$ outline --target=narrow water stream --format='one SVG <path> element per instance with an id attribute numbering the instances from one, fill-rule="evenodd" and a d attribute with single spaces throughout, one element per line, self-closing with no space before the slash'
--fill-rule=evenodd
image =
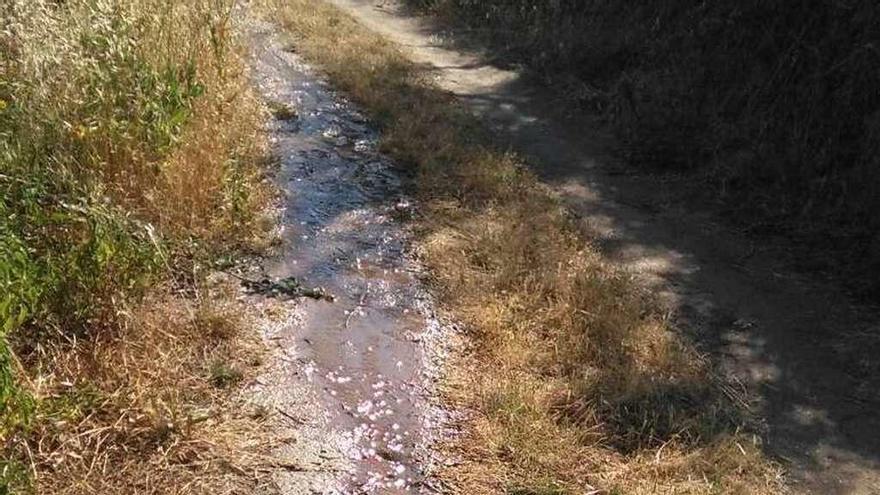
<path id="1" fill-rule="evenodd" d="M 328 424 L 343 440 L 340 447 L 355 468 L 341 475 L 341 493 L 432 493 L 425 478 L 425 445 L 438 412 L 429 405 L 430 361 L 424 346 L 441 331 L 418 277 L 419 267 L 408 252 L 406 230 L 395 218 L 408 213 L 410 207 L 401 190 L 401 180 L 393 165 L 376 151 L 377 135 L 354 107 L 329 89 L 267 26 L 255 26 L 250 33 L 257 87 L 267 101 L 297 110 L 295 118 L 275 119 L 270 128 L 274 149 L 282 164 L 277 179 L 285 194 L 283 255 L 268 267 L 269 274 L 279 278 L 295 276 L 309 286 L 322 287 L 336 298 L 334 302 L 301 300 L 301 328 L 289 333 L 296 341 L 300 371 L 322 402 Z"/>

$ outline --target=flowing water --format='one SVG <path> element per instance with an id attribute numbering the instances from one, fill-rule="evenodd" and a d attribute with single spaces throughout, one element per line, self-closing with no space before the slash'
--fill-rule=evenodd
<path id="1" fill-rule="evenodd" d="M 426 348 L 426 342 L 436 341 L 444 330 L 430 310 L 431 304 L 416 275 L 421 271 L 408 249 L 407 232 L 397 219 L 410 213 L 410 203 L 401 192 L 401 174 L 376 150 L 377 136 L 360 113 L 343 98 L 331 91 L 273 32 L 271 26 L 256 25 L 250 34 L 257 87 L 269 104 L 295 109 L 296 118 L 288 111 L 270 125 L 271 140 L 281 164 L 277 179 L 285 194 L 283 219 L 285 248 L 282 256 L 268 267 L 269 275 L 280 278 L 294 276 L 308 286 L 322 288 L 335 297 L 335 302 L 300 300 L 299 328 L 285 335 L 296 340 L 298 370 L 314 389 L 324 411 L 327 427 L 333 429 L 350 466 L 336 491 L 344 493 L 428 493 L 432 491 L 425 472 L 429 462 L 426 447 L 441 413 L 431 403 L 430 389 L 436 355 Z"/>

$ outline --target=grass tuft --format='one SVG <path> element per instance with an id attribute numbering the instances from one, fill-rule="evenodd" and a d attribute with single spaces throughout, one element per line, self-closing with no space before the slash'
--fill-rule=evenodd
<path id="1" fill-rule="evenodd" d="M 223 389 L 238 384 L 243 378 L 243 373 L 233 366 L 221 361 L 214 361 L 210 367 L 210 381 L 215 387 Z"/>

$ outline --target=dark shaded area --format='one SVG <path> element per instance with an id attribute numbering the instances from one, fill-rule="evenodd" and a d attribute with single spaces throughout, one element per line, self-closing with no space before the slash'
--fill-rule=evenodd
<path id="1" fill-rule="evenodd" d="M 558 87 L 576 111 L 603 115 L 619 141 L 617 151 L 629 164 L 686 174 L 695 194 L 755 234 L 781 233 L 824 254 L 804 263 L 804 269 L 833 273 L 861 296 L 877 299 L 880 288 L 880 162 L 880 4 L 870 1 L 739 2 L 653 1 L 638 3 L 572 0 L 537 2 L 528 0 L 408 0 L 411 7 L 430 8 L 489 48 L 492 60 L 524 65 L 546 82 Z"/>
<path id="2" fill-rule="evenodd" d="M 661 258 L 667 266 L 640 268 L 657 276 L 655 291 L 672 293 L 670 305 L 684 329 L 734 383 L 741 382 L 760 397 L 754 407 L 768 424 L 765 448 L 792 470 L 792 477 L 799 490 L 814 493 L 873 493 L 878 486 L 875 473 L 880 465 L 880 396 L 877 391 L 880 370 L 877 308 L 860 307 L 836 286 L 792 267 L 816 272 L 811 255 L 767 227 L 758 242 L 718 222 L 706 200 L 682 201 L 687 183 L 718 168 L 675 173 L 632 173 L 603 154 L 603 149 L 614 140 L 602 137 L 588 111 L 567 117 L 553 94 L 521 78 L 488 91 L 462 92 L 456 95 L 465 107 L 489 121 L 501 142 L 532 158 L 536 174 L 562 192 L 563 199 L 585 223 L 599 220 L 608 223 L 607 233 L 597 236 L 598 248 L 611 259 L 628 265 Z M 652 412 L 653 397 L 634 397 L 631 403 L 614 404 L 620 415 L 610 427 L 620 430 Z M 425 42 L 415 48 L 437 49 L 436 35 L 443 28 L 424 18 L 417 27 Z M 645 432 L 659 440 L 668 436 L 662 416 L 653 417 L 652 431 L 633 431 L 632 440 L 643 441 Z M 704 406 L 705 401 L 670 388 L 669 399 L 688 408 Z M 462 30 L 456 30 L 455 44 L 482 49 L 479 36 L 459 36 Z M 484 65 L 493 65 L 503 51 L 489 49 Z M 766 216 L 760 225 L 771 225 L 774 217 L 798 226 L 795 218 Z M 873 278 L 862 257 L 852 265 L 864 268 L 861 280 Z M 440 64 L 479 68 L 481 63 Z M 577 411 L 561 411 L 576 421 Z M 721 199 L 731 205 L 732 193 Z M 829 241 L 841 245 L 840 237 Z M 425 69 L 441 71 L 436 65 Z"/>
<path id="3" fill-rule="evenodd" d="M 660 384 L 647 394 L 640 394 L 614 404 L 609 404 L 603 412 L 610 429 L 615 432 L 613 447 L 628 455 L 646 448 L 656 449 L 671 441 L 678 441 L 685 445 L 707 445 L 718 438 L 747 425 L 750 420 L 714 389 L 697 387 L 693 384 Z"/>
<path id="4" fill-rule="evenodd" d="M 656 270 L 657 284 L 651 290 L 675 293 L 670 303 L 681 327 L 701 351 L 707 352 L 724 376 L 758 394 L 755 410 L 766 424 L 766 450 L 791 469 L 795 484 L 810 493 L 859 493 L 865 487 L 858 470 L 880 465 L 880 387 L 880 337 L 877 308 L 859 306 L 838 286 L 801 272 L 811 258 L 784 236 L 765 233 L 757 242 L 719 222 L 707 209 L 693 208 L 695 202 L 682 200 L 687 177 L 622 172 L 619 164 L 606 162 L 601 150 L 610 141 L 593 135 L 588 119 L 565 119 L 523 80 L 500 88 L 494 95 L 462 96 L 462 101 L 496 125 L 501 141 L 533 158 L 537 173 L 546 182 L 564 190 L 562 197 L 568 206 L 588 223 L 601 218 L 609 221 L 611 234 L 600 233 L 596 246 L 610 259 L 628 264 L 674 255 L 674 264 Z M 627 440 L 616 446 L 626 453 L 652 438 L 648 445 L 660 444 L 677 433 L 668 427 L 691 420 L 656 407 L 667 402 L 675 404 L 677 414 L 717 405 L 713 397 L 692 396 L 670 387 L 667 395 L 633 397 L 632 402 L 613 404 L 608 426 Z M 718 415 L 717 422 L 691 422 L 709 438 L 741 419 Z M 536 119 L 531 124 L 506 108 L 514 108 Z"/>

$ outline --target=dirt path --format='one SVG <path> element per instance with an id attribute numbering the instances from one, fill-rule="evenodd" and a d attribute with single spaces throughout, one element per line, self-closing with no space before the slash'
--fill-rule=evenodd
<path id="1" fill-rule="evenodd" d="M 271 106 L 288 110 L 278 112 L 269 129 L 273 148 L 281 163 L 277 181 L 284 194 L 282 221 L 284 245 L 281 256 L 266 269 L 276 280 L 293 276 L 309 287 L 320 287 L 335 297 L 334 301 L 300 299 L 284 303 L 283 310 L 265 325 L 264 334 L 275 349 L 264 376 L 247 392 L 283 416 L 285 426 L 277 434 L 291 439 L 277 454 L 292 467 L 280 470 L 275 479 L 283 494 L 320 493 L 434 493 L 430 471 L 435 460 L 429 448 L 444 421 L 445 412 L 436 403 L 433 387 L 453 331 L 434 316 L 432 303 L 417 277 L 422 270 L 409 251 L 408 232 L 395 217 L 408 214 L 411 207 L 401 192 L 400 177 L 390 162 L 374 150 L 377 136 L 360 113 L 319 79 L 287 46 L 273 25 L 253 21 L 248 30 L 257 88 Z"/>
<path id="2" fill-rule="evenodd" d="M 564 106 L 517 73 L 492 66 L 478 53 L 457 49 L 428 19 L 412 17 L 389 1 L 330 0 L 368 27 L 402 46 L 412 59 L 434 72 L 439 87 L 456 94 L 467 107 L 490 123 L 501 139 L 532 159 L 537 173 L 559 193 L 610 257 L 629 269 L 655 291 L 731 379 L 744 382 L 757 396 L 756 408 L 767 423 L 768 450 L 788 464 L 793 488 L 802 493 L 880 494 L 880 399 L 872 382 L 877 358 L 864 349 L 875 345 L 879 319 L 876 311 L 858 307 L 833 285 L 794 273 L 784 242 L 757 243 L 716 222 L 710 214 L 686 208 L 679 200 L 683 189 L 673 181 L 627 173 L 604 152 L 609 141 L 591 121 L 563 118 Z"/>

